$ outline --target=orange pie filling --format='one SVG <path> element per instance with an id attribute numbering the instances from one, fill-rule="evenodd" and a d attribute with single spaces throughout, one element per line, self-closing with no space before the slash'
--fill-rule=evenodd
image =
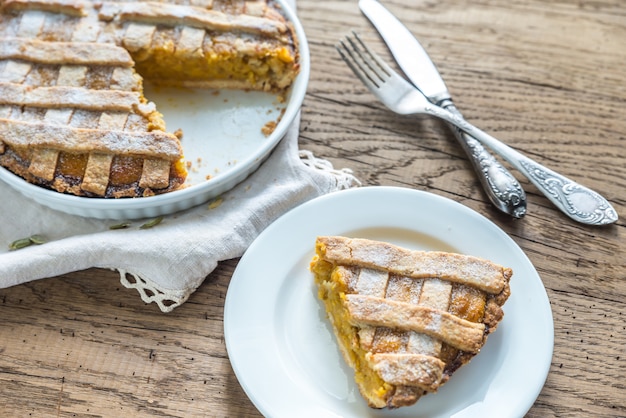
<path id="1" fill-rule="evenodd" d="M 329 319 L 333 326 L 335 335 L 339 342 L 339 347 L 346 362 L 355 372 L 355 380 L 362 394 L 373 406 L 381 408 L 386 406 L 386 400 L 393 391 L 394 387 L 382 379 L 369 365 L 365 358 L 367 351 L 363 349 L 359 341 L 358 328 L 351 325 L 349 316 L 343 307 L 346 293 L 348 289 L 339 269 L 326 262 L 315 258 L 311 265 L 311 269 L 315 276 L 315 281 L 318 287 L 318 296 L 323 302 Z"/>
<path id="2" fill-rule="evenodd" d="M 187 54 L 176 54 L 171 39 L 161 38 L 159 43 L 155 41 L 149 50 L 136 51 L 131 53 L 136 63 L 136 70 L 147 79 L 163 85 L 199 86 L 213 88 L 237 88 L 276 92 L 281 92 L 294 81 L 295 50 L 281 43 L 270 39 L 260 42 L 255 38 L 243 34 L 237 35 L 229 34 L 210 37 L 202 44 L 202 50 Z"/>
<path id="3" fill-rule="evenodd" d="M 396 408 L 413 404 L 425 394 L 436 392 L 458 368 L 469 362 L 480 350 L 503 316 L 502 306 L 509 296 L 511 270 L 478 258 L 449 253 L 412 251 L 382 242 L 341 237 L 319 237 L 316 244 L 316 254 L 310 265 L 318 291 L 319 298 L 323 303 L 343 358 L 354 371 L 354 380 L 361 394 L 371 408 Z"/>

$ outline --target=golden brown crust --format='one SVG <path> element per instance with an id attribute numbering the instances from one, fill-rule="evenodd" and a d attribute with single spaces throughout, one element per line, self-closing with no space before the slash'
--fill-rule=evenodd
<path id="1" fill-rule="evenodd" d="M 106 190 L 108 183 L 110 169 L 113 161 L 113 155 L 109 154 L 91 153 L 87 165 L 81 186 L 83 191 L 94 193 L 95 195 L 102 196 L 106 195 Z"/>
<path id="2" fill-rule="evenodd" d="M 385 243 L 359 239 L 349 239 L 341 237 L 320 237 L 318 241 L 324 245 L 324 257 L 328 260 L 339 264 L 386 270 L 401 275 L 414 278 L 419 278 L 436 276 L 441 279 L 471 285 L 491 294 L 497 294 L 501 292 L 506 282 L 502 267 L 471 256 L 450 253 L 436 252 L 411 251 Z"/>
<path id="3" fill-rule="evenodd" d="M 186 174 L 179 137 L 166 132 L 162 115 L 143 96 L 142 78 L 138 71 L 159 85 L 252 89 L 283 94 L 299 72 L 297 40 L 293 29 L 272 0 L 246 1 L 238 3 L 222 0 L 193 0 L 184 5 L 174 0 L 141 1 L 37 0 L 0 0 L 0 164 L 30 182 L 62 192 L 86 196 L 117 197 L 136 197 L 168 192 L 183 187 Z"/>
<path id="4" fill-rule="evenodd" d="M 457 369 L 468 362 L 483 347 L 489 334 L 494 331 L 503 316 L 502 306 L 510 294 L 509 280 L 512 274 L 512 270 L 482 259 L 456 254 L 407 250 L 384 242 L 342 237 L 318 237 L 316 244 L 316 256 L 311 264 L 319 290 L 319 296 L 323 300 L 342 354 L 347 363 L 355 369 L 355 378 L 360 391 L 371 407 L 378 408 L 386 407 L 393 408 L 412 405 L 424 394 L 437 391 Z"/>
<path id="5" fill-rule="evenodd" d="M 373 370 L 377 372 L 384 381 L 393 385 L 412 386 L 431 392 L 437 390 L 440 384 L 445 364 L 440 360 L 432 356 L 408 353 L 379 353 L 375 354 L 367 353 L 366 358 L 372 365 Z"/>
<path id="6" fill-rule="evenodd" d="M 48 87 L 36 87 L 13 83 L 0 83 L 0 104 L 19 106 L 25 106 L 50 109 L 55 108 L 71 108 L 105 112 L 131 112 L 140 105 L 140 96 L 138 92 L 114 90 L 96 90 L 79 87 L 58 86 Z"/>
<path id="7" fill-rule="evenodd" d="M 96 46 L 90 42 L 59 42 L 43 41 L 25 38 L 2 37 L 0 41 L 0 59 L 7 59 L 20 60 L 33 63 L 55 65 L 86 65 L 117 66 L 129 67 L 134 64 L 130 55 L 125 49 L 109 43 L 101 43 Z"/>
<path id="8" fill-rule="evenodd" d="M 0 140 L 9 145 L 19 147 L 58 149 L 76 153 L 85 153 L 94 152 L 163 158 L 172 161 L 178 160 L 182 155 L 182 149 L 178 140 L 174 135 L 161 131 L 139 132 L 128 132 L 96 129 L 76 128 L 58 125 L 52 125 L 41 122 L 28 122 L 0 119 Z"/>
<path id="9" fill-rule="evenodd" d="M 7 11 L 14 12 L 26 10 L 38 10 L 65 14 L 79 17 L 86 15 L 84 3 L 76 0 L 4 0 L 0 9 L 2 12 Z"/>
<path id="10" fill-rule="evenodd" d="M 184 26 L 206 30 L 227 31 L 235 31 L 277 37 L 285 33 L 287 28 L 284 22 L 256 16 L 250 16 L 243 14 L 229 15 L 225 13 L 200 7 L 154 2 L 103 2 L 99 14 L 99 18 L 104 21 L 110 21 L 117 19 L 123 22 L 127 21 L 174 26 Z"/>
<path id="11" fill-rule="evenodd" d="M 472 352 L 476 352 L 481 348 L 485 328 L 484 324 L 475 323 L 461 319 L 447 312 L 421 305 L 399 302 L 382 298 L 356 294 L 346 295 L 345 306 L 351 316 L 353 325 L 383 326 L 405 331 L 415 331 L 438 339 L 460 350 Z"/>

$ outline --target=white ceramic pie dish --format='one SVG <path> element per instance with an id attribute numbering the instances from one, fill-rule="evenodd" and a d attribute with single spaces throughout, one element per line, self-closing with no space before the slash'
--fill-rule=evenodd
<path id="1" fill-rule="evenodd" d="M 310 61 L 307 39 L 301 24 L 292 8 L 282 0 L 276 0 L 283 8 L 285 15 L 293 23 L 299 42 L 301 70 L 284 103 L 278 103 L 276 95 L 260 92 L 166 89 L 146 87 L 145 96 L 156 103 L 158 109 L 163 114 L 169 132 L 181 128 L 184 134 L 182 142 L 186 161 L 191 163 L 187 188 L 157 196 L 129 199 L 106 199 L 81 197 L 60 193 L 31 184 L 0 166 L 0 179 L 24 195 L 45 206 L 70 214 L 93 218 L 126 220 L 152 217 L 169 214 L 199 205 L 231 189 L 250 175 L 261 165 L 284 136 L 288 128 L 297 116 L 305 96 L 310 72 Z M 281 118 L 271 135 L 265 136 L 261 130 L 266 123 L 277 120 Z"/>

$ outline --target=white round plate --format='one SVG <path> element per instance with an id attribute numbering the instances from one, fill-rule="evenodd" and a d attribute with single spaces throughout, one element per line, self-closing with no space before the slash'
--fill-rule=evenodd
<path id="1" fill-rule="evenodd" d="M 226 296 L 224 326 L 226 346 L 233 369 L 245 392 L 263 415 L 271 418 L 294 417 L 446 417 L 521 417 L 530 409 L 544 385 L 551 364 L 554 332 L 550 304 L 541 280 L 528 258 L 510 237 L 485 217 L 458 203 L 436 195 L 409 189 L 386 187 L 367 187 L 337 192 L 310 201 L 285 214 L 260 234 L 241 259 L 234 273 Z M 340 235 L 388 241 L 411 249 L 452 251 L 485 258 L 512 268 L 511 295 L 504 307 L 505 317 L 481 351 L 470 363 L 459 369 L 437 393 L 426 395 L 413 406 L 392 410 L 375 410 L 368 407 L 355 386 L 352 371 L 344 364 L 308 268 L 314 253 L 315 238 L 320 235 Z"/>
<path id="2" fill-rule="evenodd" d="M 229 190 L 242 181 L 258 168 L 284 136 L 288 128 L 296 117 L 304 99 L 309 79 L 310 63 L 308 44 L 304 31 L 296 15 L 284 1 L 276 0 L 282 6 L 286 16 L 293 24 L 298 38 L 301 69 L 284 103 L 278 103 L 276 94 L 226 90 L 218 91 L 195 89 L 153 89 L 146 83 L 145 95 L 148 100 L 155 102 L 159 111 L 163 113 L 168 130 L 172 132 L 180 128 L 183 132 L 182 143 L 186 161 L 191 163 L 187 188 L 166 194 L 143 198 L 127 199 L 107 199 L 79 197 L 60 193 L 31 184 L 0 166 L 0 178 L 17 190 L 41 204 L 70 214 L 105 219 L 134 219 L 165 215 L 201 204 Z M 271 135 L 265 136 L 261 130 L 266 123 L 280 120 Z"/>

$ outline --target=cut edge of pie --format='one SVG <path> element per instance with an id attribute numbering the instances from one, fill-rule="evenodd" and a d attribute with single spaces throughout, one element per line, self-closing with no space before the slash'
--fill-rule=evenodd
<path id="1" fill-rule="evenodd" d="M 0 0 L 0 165 L 31 183 L 63 193 L 92 197 L 141 197 L 165 193 L 186 187 L 187 168 L 181 143 L 181 134 L 167 132 L 163 117 L 143 95 L 143 81 L 169 86 L 258 90 L 277 94 L 279 102 L 284 100 L 300 69 L 298 40 L 293 25 L 283 14 L 280 4 L 272 0 L 252 0 L 235 3 L 224 0 L 196 0 L 187 3 L 174 0 L 151 1 L 17 0 Z"/>
<path id="2" fill-rule="evenodd" d="M 344 361 L 354 370 L 355 381 L 362 396 L 371 408 L 396 408 L 415 404 L 423 395 L 436 392 L 456 370 L 471 360 L 481 349 L 504 315 L 502 307 L 510 295 L 509 281 L 513 273 L 510 269 L 476 257 L 446 252 L 409 250 L 384 242 L 365 239 L 331 236 L 316 238 L 316 254 L 309 265 Z"/>

